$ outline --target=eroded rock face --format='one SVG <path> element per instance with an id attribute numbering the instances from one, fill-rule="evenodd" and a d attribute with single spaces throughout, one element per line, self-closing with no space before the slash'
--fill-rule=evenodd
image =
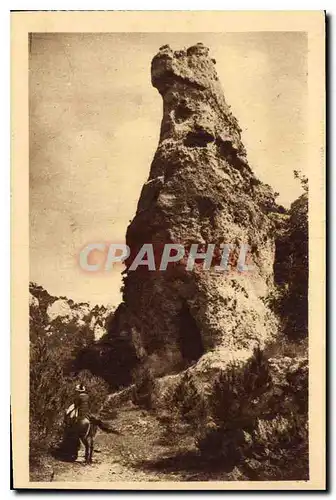
<path id="1" fill-rule="evenodd" d="M 231 272 L 219 272 L 214 269 L 204 270 L 198 265 L 191 271 L 186 270 L 185 262 L 170 266 L 166 271 L 149 271 L 142 265 L 135 272 L 128 269 L 124 281 L 123 305 L 119 320 L 123 329 L 126 324 L 143 352 L 147 353 L 154 372 L 158 375 L 174 372 L 201 358 L 208 351 L 216 349 L 222 352 L 252 351 L 257 342 L 262 346 L 276 331 L 276 320 L 264 301 L 273 284 L 274 241 L 267 212 L 275 200 L 271 189 L 260 182 L 249 167 L 241 137 L 241 130 L 226 101 L 215 68 L 215 61 L 209 57 L 209 49 L 200 43 L 186 50 L 174 51 L 168 46 L 162 46 L 152 62 L 152 82 L 163 98 L 163 114 L 159 144 L 151 166 L 148 180 L 143 187 L 135 216 L 127 230 L 126 241 L 134 256 L 144 243 L 154 243 L 156 257 L 161 257 L 164 243 L 180 243 L 188 249 L 193 242 L 202 245 L 215 244 L 217 249 L 222 243 L 236 246 L 230 257 Z M 249 244 L 251 251 L 250 258 L 255 269 L 250 272 L 238 272 L 236 267 L 237 251 L 244 244 Z"/>

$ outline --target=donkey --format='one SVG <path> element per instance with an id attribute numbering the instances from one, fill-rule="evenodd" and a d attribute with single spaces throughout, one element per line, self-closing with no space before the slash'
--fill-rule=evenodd
<path id="1" fill-rule="evenodd" d="M 118 435 L 121 433 L 114 429 L 106 422 L 96 416 L 91 414 L 87 417 L 83 418 L 78 418 L 78 411 L 72 404 L 65 413 L 65 426 L 69 431 L 69 435 L 76 440 L 75 446 L 76 450 L 71 455 L 76 458 L 81 441 L 85 448 L 85 464 L 91 464 L 94 444 L 94 438 L 97 432 L 98 428 L 107 433 L 113 433 Z"/>
<path id="2" fill-rule="evenodd" d="M 121 434 L 120 432 L 114 429 L 106 422 L 91 414 L 89 418 L 78 419 L 74 424 L 74 432 L 78 437 L 83 444 L 85 448 L 85 464 L 92 464 L 92 459 L 94 444 L 94 438 L 97 432 L 98 428 L 107 433 Z"/>

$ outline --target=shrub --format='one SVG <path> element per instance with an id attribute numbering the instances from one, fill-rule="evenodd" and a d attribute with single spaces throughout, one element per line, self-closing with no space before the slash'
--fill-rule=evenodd
<path id="1" fill-rule="evenodd" d="M 197 437 L 197 445 L 202 455 L 208 459 L 225 460 L 225 463 L 240 464 L 243 472 L 251 479 L 265 480 L 270 479 L 308 479 L 308 427 L 307 423 L 308 399 L 308 372 L 306 360 L 285 358 L 272 359 L 272 368 L 264 353 L 257 348 L 252 357 L 245 366 L 233 364 L 224 372 L 220 373 L 214 384 L 213 390 L 208 402 L 209 415 L 207 423 Z M 272 373 L 277 367 L 277 374 Z"/>
<path id="2" fill-rule="evenodd" d="M 64 377 L 62 367 L 53 353 L 48 348 L 47 341 L 43 338 L 39 338 L 31 348 L 30 356 L 30 450 L 32 460 L 42 450 L 47 448 L 54 438 L 59 436 L 60 428 L 59 421 L 69 397 L 70 389 L 67 379 Z"/>
<path id="3" fill-rule="evenodd" d="M 288 213 L 288 217 L 276 230 L 276 247 L 274 267 L 276 290 L 269 298 L 269 304 L 280 317 L 283 330 L 289 339 L 296 340 L 307 338 L 308 332 L 308 265 L 309 257 L 308 238 L 308 180 L 298 172 L 294 171 L 295 177 L 300 180 L 304 193 L 292 203 Z"/>
<path id="4" fill-rule="evenodd" d="M 213 390 L 209 400 L 210 413 L 217 426 L 228 429 L 254 426 L 255 417 L 263 410 L 262 404 L 264 395 L 272 386 L 272 380 L 269 365 L 262 351 L 258 348 L 256 348 L 253 355 L 244 367 L 236 363 L 231 363 L 227 369 L 219 374 L 214 383 Z"/>
<path id="5" fill-rule="evenodd" d="M 76 357 L 70 368 L 76 371 L 88 370 L 95 375 L 102 378 L 108 382 L 110 389 L 117 390 L 132 383 L 132 378 L 131 374 L 137 362 L 137 356 L 130 336 L 124 337 L 109 337 L 105 336 L 97 342 L 93 343 L 85 348 L 78 350 Z"/>
<path id="6" fill-rule="evenodd" d="M 73 402 L 75 385 L 82 382 L 87 388 L 90 395 L 90 411 L 98 413 L 108 393 L 108 386 L 99 376 L 95 376 L 78 364 L 77 359 L 80 353 L 84 350 L 95 345 L 93 330 L 89 326 L 92 315 L 103 315 L 107 312 L 105 308 L 97 306 L 90 313 L 83 316 L 84 321 L 78 322 L 78 318 L 72 317 L 71 313 L 68 317 L 58 316 L 51 321 L 47 313 L 48 309 L 58 298 L 50 296 L 46 290 L 31 282 L 30 289 L 31 294 L 30 307 L 30 398 L 29 412 L 30 434 L 30 462 L 31 466 L 37 465 L 48 449 L 59 441 L 63 432 L 63 421 L 65 409 Z M 72 300 L 64 298 L 70 309 L 76 308 Z M 100 351 L 98 351 L 97 364 L 101 363 Z M 89 304 L 82 303 L 77 306 L 85 306 L 89 311 Z"/>
<path id="7" fill-rule="evenodd" d="M 204 399 L 202 395 L 189 372 L 186 372 L 183 376 L 171 395 L 170 402 L 170 408 L 177 413 L 178 413 L 182 421 L 194 425 L 200 423 L 199 421 L 204 417 L 205 407 Z"/>
<path id="8" fill-rule="evenodd" d="M 145 362 L 136 367 L 133 371 L 132 377 L 133 379 L 134 385 L 132 393 L 132 402 L 140 407 L 148 410 L 153 408 L 153 403 L 154 394 L 155 386 L 155 379 L 151 370 Z"/>
<path id="9" fill-rule="evenodd" d="M 173 445 L 178 445 L 181 449 L 194 442 L 195 435 L 204 427 L 206 419 L 206 406 L 203 393 L 199 390 L 189 372 L 185 372 L 178 382 L 173 384 L 166 389 L 160 402 L 156 409 L 157 411 L 156 417 L 160 421 L 163 431 L 163 440 L 166 444 Z"/>
<path id="10" fill-rule="evenodd" d="M 257 426 L 252 437 L 252 445 L 250 451 L 250 456 L 246 459 L 243 467 L 250 479 L 259 480 L 270 480 L 274 479 L 281 480 L 305 480 L 309 479 L 308 427 L 306 416 L 292 414 L 285 418 L 280 416 L 268 421 L 258 420 Z"/>
<path id="11" fill-rule="evenodd" d="M 40 337 L 31 345 L 30 354 L 30 460 L 31 465 L 37 464 L 48 448 L 60 440 L 63 430 L 64 410 L 73 402 L 75 385 L 81 382 L 86 386 L 90 396 L 90 410 L 98 413 L 108 393 L 108 384 L 98 377 L 93 376 L 89 371 L 81 371 L 77 378 L 64 375 L 63 367 L 57 351 L 51 350 L 46 337 Z"/>
<path id="12" fill-rule="evenodd" d="M 248 442 L 247 434 L 252 432 L 255 427 L 257 418 L 268 412 L 267 396 L 272 387 L 272 379 L 268 362 L 260 349 L 256 348 L 253 355 L 246 365 L 241 365 L 237 363 L 231 363 L 226 370 L 220 373 L 214 383 L 212 392 L 208 400 L 209 416 L 208 423 L 197 437 L 197 445 L 203 455 L 213 458 L 230 457 L 237 459 Z"/>

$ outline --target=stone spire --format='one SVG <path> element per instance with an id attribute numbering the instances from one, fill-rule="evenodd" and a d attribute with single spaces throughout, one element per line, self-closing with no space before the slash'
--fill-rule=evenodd
<path id="1" fill-rule="evenodd" d="M 159 144 L 150 168 L 149 177 L 142 189 L 135 217 L 127 229 L 126 241 L 133 256 L 144 243 L 153 243 L 158 254 L 165 243 L 179 243 L 188 248 L 193 242 L 202 245 L 215 244 L 217 249 L 223 244 L 231 244 L 234 248 L 229 261 L 232 266 L 230 272 L 219 272 L 212 267 L 207 272 L 197 265 L 191 272 L 182 264 L 172 266 L 166 271 L 150 271 L 142 266 L 135 271 L 127 270 L 124 280 L 123 304 L 120 325 L 115 325 L 116 329 L 128 327 L 147 354 L 156 374 L 170 373 L 196 361 L 210 350 L 233 352 L 244 350 L 251 351 L 257 343 L 263 344 L 275 332 L 276 321 L 264 301 L 273 283 L 274 242 L 267 211 L 274 201 L 271 191 L 257 179 L 248 164 L 239 125 L 226 102 L 215 68 L 215 60 L 209 57 L 209 49 L 199 42 L 186 50 L 173 51 L 168 45 L 163 46 L 153 59 L 151 69 L 152 84 L 161 94 L 163 101 L 163 114 Z M 237 251 L 244 243 L 249 245 L 254 271 L 241 273 L 237 269 Z"/>

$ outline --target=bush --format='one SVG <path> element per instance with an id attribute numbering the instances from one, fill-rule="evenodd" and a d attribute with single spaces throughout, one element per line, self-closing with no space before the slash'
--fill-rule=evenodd
<path id="1" fill-rule="evenodd" d="M 109 386 L 112 391 L 117 390 L 132 383 L 132 371 L 138 360 L 136 354 L 134 347 L 131 341 L 131 337 L 109 337 L 105 336 L 97 342 L 93 343 L 87 347 L 78 350 L 75 359 L 70 368 L 76 371 L 87 370 L 97 376 L 102 378 L 108 382 Z"/>
<path id="2" fill-rule="evenodd" d="M 180 380 L 170 398 L 170 408 L 177 413 L 184 422 L 195 425 L 195 420 L 202 420 L 205 409 L 203 396 L 197 388 L 195 383 L 190 373 L 186 372 Z"/>
<path id="3" fill-rule="evenodd" d="M 69 398 L 70 390 L 68 382 L 63 373 L 62 366 L 49 348 L 46 341 L 43 337 L 38 339 L 35 344 L 31 346 L 30 357 L 30 445 L 31 460 L 35 460 L 41 451 L 46 449 L 51 442 L 59 437 L 60 431 L 60 418 L 64 411 L 67 402 Z"/>
<path id="4" fill-rule="evenodd" d="M 292 203 L 288 212 L 288 216 L 276 229 L 276 247 L 274 267 L 274 273 L 276 288 L 275 292 L 269 298 L 269 304 L 280 317 L 283 330 L 288 338 L 294 341 L 307 338 L 308 334 L 308 275 L 309 247 L 308 242 L 309 238 L 308 229 L 308 180 L 298 172 L 294 172 L 296 178 L 300 180 L 304 193 Z"/>
<path id="5" fill-rule="evenodd" d="M 77 378 L 65 375 L 62 364 L 57 351 L 51 350 L 46 337 L 40 337 L 31 345 L 30 354 L 30 405 L 29 409 L 30 423 L 30 465 L 38 464 L 39 460 L 48 449 L 61 439 L 63 428 L 64 411 L 72 402 L 74 397 L 76 384 L 83 383 L 89 392 L 92 412 L 98 412 L 108 393 L 108 386 L 106 382 L 87 371 L 80 372 Z"/>
<path id="6" fill-rule="evenodd" d="M 89 370 L 83 371 L 83 367 L 78 364 L 77 359 L 80 353 L 84 350 L 95 345 L 93 329 L 89 327 L 92 316 L 97 315 L 103 315 L 107 312 L 105 308 L 96 306 L 90 313 L 83 312 L 82 322 L 78 321 L 76 314 L 72 317 L 71 310 L 84 305 L 89 312 L 89 305 L 85 303 L 75 305 L 73 301 L 62 297 L 67 303 L 70 313 L 68 317 L 59 316 L 51 320 L 47 312 L 49 307 L 59 298 L 50 296 L 46 290 L 31 282 L 30 287 L 30 398 L 29 412 L 30 432 L 30 466 L 38 465 L 43 455 L 61 439 L 63 432 L 64 411 L 73 401 L 75 393 L 75 384 L 82 383 L 86 386 L 90 396 L 90 410 L 93 414 L 99 411 L 108 393 L 108 384 L 98 376 L 94 376 Z M 96 364 L 102 361 L 99 350 Z"/>
<path id="7" fill-rule="evenodd" d="M 132 393 L 132 402 L 140 407 L 148 410 L 153 408 L 153 402 L 155 387 L 155 379 L 152 372 L 146 363 L 143 363 L 135 368 L 132 375 L 134 385 Z"/>
<path id="8" fill-rule="evenodd" d="M 259 420 L 252 437 L 252 444 L 249 456 L 245 461 L 244 466 L 244 472 L 248 474 L 250 479 L 259 480 L 305 480 L 309 479 L 308 425 L 306 416 L 292 414 L 286 418 L 279 416 L 269 421 Z"/>
<path id="9" fill-rule="evenodd" d="M 308 401 L 308 370 L 305 362 L 288 358 L 272 359 L 272 370 L 278 369 L 276 376 L 271 370 L 270 361 L 260 349 L 256 349 L 252 357 L 245 366 L 233 364 L 224 372 L 220 373 L 214 385 L 208 404 L 209 413 L 207 423 L 197 437 L 197 445 L 203 457 L 218 460 L 225 460 L 225 463 L 240 464 L 243 472 L 251 479 L 308 479 L 308 427 L 307 423 Z"/>
<path id="10" fill-rule="evenodd" d="M 223 428 L 227 429 L 247 427 L 253 427 L 255 420 L 260 412 L 264 410 L 262 405 L 264 395 L 272 386 L 272 380 L 269 365 L 262 351 L 258 348 L 256 348 L 253 355 L 246 365 L 243 366 L 236 363 L 231 363 L 225 372 L 221 372 L 215 381 L 212 393 L 209 399 L 209 407 L 212 418 L 217 425 Z"/>
<path id="11" fill-rule="evenodd" d="M 171 385 L 165 390 L 162 398 L 156 408 L 156 416 L 160 423 L 163 431 L 162 438 L 162 444 L 178 446 L 182 450 L 194 445 L 195 436 L 205 424 L 206 418 L 206 406 L 203 393 L 198 388 L 189 372 L 185 372 L 178 382 Z"/>
<path id="12" fill-rule="evenodd" d="M 175 385 L 169 388 L 164 395 L 163 402 L 164 406 L 169 412 L 171 422 L 180 422 L 190 425 L 194 431 L 203 423 L 205 416 L 205 403 L 203 395 L 197 387 L 192 377 L 189 372 L 185 372 L 179 382 Z"/>
<path id="13" fill-rule="evenodd" d="M 197 437 L 197 445 L 202 454 L 211 458 L 228 458 L 237 459 L 245 447 L 248 437 L 255 427 L 257 418 L 267 413 L 268 407 L 266 403 L 268 394 L 272 387 L 272 380 L 269 365 L 261 350 L 257 348 L 249 361 L 244 366 L 236 363 L 231 363 L 226 370 L 220 373 L 214 383 L 213 389 L 208 401 L 208 407 L 209 415 L 207 424 Z"/>

